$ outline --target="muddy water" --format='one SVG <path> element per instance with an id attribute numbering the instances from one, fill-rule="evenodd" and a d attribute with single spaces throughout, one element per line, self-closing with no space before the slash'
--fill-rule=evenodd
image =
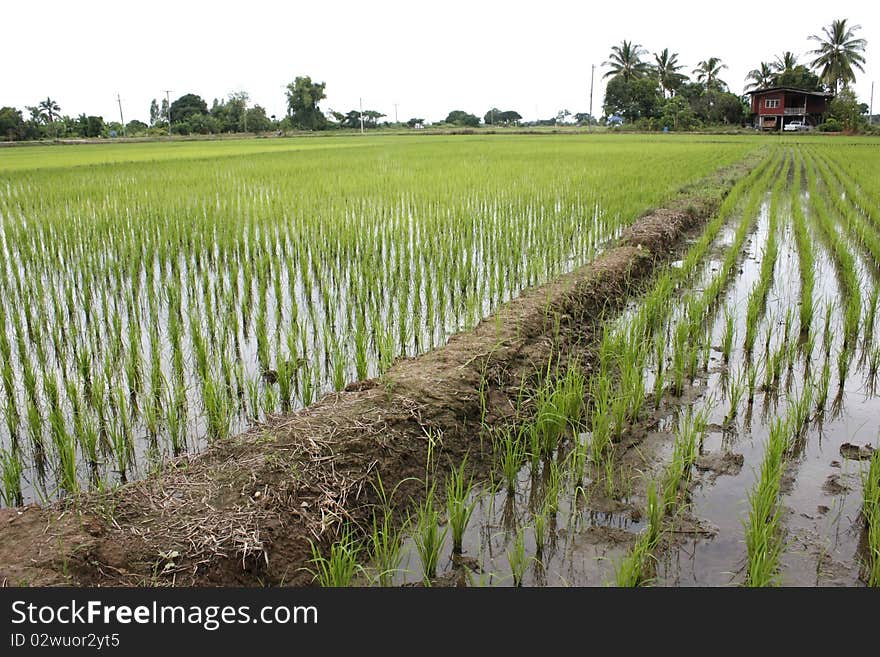
<path id="1" fill-rule="evenodd" d="M 817 273 L 814 293 L 816 344 L 812 355 L 813 373 L 823 366 L 821 340 L 825 303 L 836 303 L 832 319 L 832 382 L 825 413 L 815 413 L 801 452 L 789 463 L 782 485 L 783 524 L 786 534 L 781 583 L 794 586 L 859 585 L 861 521 L 858 514 L 861 506 L 860 462 L 842 458 L 840 448 L 843 443 L 877 444 L 880 401 L 865 388 L 865 370 L 857 366 L 862 354 L 858 353 L 839 396 L 834 355 L 839 351 L 843 320 L 839 308 L 840 292 L 833 264 L 817 235 L 813 235 Z M 675 586 L 720 586 L 743 583 L 746 558 L 744 523 L 748 513 L 747 493 L 753 488 L 762 461 L 770 423 L 786 410 L 786 396 L 799 394 L 806 378 L 803 358 L 785 375 L 786 387 L 777 397 L 757 392 L 753 408 L 742 411 L 734 427 L 720 428 L 728 407 L 723 403 L 713 410 L 710 420 L 716 430 L 707 435 L 703 450 L 708 453 L 732 452 L 743 456 L 743 465 L 739 472 L 722 474 L 709 471 L 699 475 L 690 510 L 711 530 L 713 536 L 699 536 L 667 555 L 659 569 L 657 584 Z M 765 317 L 755 346 L 763 344 L 768 328 L 773 327 L 772 350 L 781 344 L 785 314 L 789 309 L 795 314 L 793 336 L 796 331 L 800 287 L 797 254 L 788 215 L 784 216 L 779 251 Z M 742 272 L 729 292 L 727 304 L 735 308 L 745 308 L 750 291 L 758 279 L 763 240 L 760 225 L 743 262 Z M 745 333 L 744 313 L 737 314 L 737 345 L 727 368 L 718 359 L 708 383 L 708 394 L 721 396 L 727 370 L 738 371 L 745 363 L 741 340 Z M 720 342 L 724 319 L 715 325 L 712 341 Z M 859 260 L 860 274 L 865 279 L 864 263 Z"/>
<path id="2" fill-rule="evenodd" d="M 657 563 L 655 586 L 740 586 L 745 580 L 746 553 L 744 526 L 749 511 L 748 498 L 760 470 L 772 421 L 786 414 L 788 401 L 800 395 L 810 372 L 818 380 L 825 359 L 823 337 L 829 331 L 831 379 L 828 399 L 822 408 L 813 407 L 811 423 L 801 447 L 789 460 L 780 491 L 785 545 L 781 561 L 781 584 L 796 586 L 858 586 L 862 560 L 861 471 L 865 464 L 842 456 L 842 444 L 879 444 L 880 399 L 867 386 L 866 347 L 861 339 L 844 383 L 838 386 L 837 357 L 842 345 L 843 321 L 837 272 L 829 253 L 811 221 L 808 196 L 801 197 L 814 248 L 815 267 L 813 353 L 799 354 L 783 375 L 778 392 L 763 392 L 765 342 L 771 354 L 786 346 L 785 325 L 789 324 L 787 341 L 797 340 L 801 289 L 798 257 L 788 197 L 778 207 L 778 254 L 764 314 L 760 322 L 752 358 L 759 365 L 758 384 L 753 403 L 744 397 L 733 420 L 725 424 L 730 405 L 727 395 L 729 377 L 745 372 L 748 365 L 744 351 L 747 300 L 758 279 L 770 228 L 769 197 L 764 203 L 723 300 L 735 319 L 735 345 L 729 363 L 724 363 L 719 349 L 726 323 L 723 310 L 716 315 L 711 334 L 712 349 L 708 370 L 686 391 L 687 404 L 709 409 L 709 425 L 693 477 L 686 514 L 673 521 Z M 535 545 L 534 500 L 541 495 L 540 478 L 532 479 L 527 466 L 521 471 L 516 495 L 482 490 L 464 542 L 463 558 L 451 558 L 451 539 L 447 535 L 435 585 L 512 585 L 511 559 L 519 532 L 528 564 L 521 583 L 528 586 L 600 586 L 614 582 L 615 568 L 646 525 L 637 510 L 644 507 L 644 483 L 672 456 L 670 429 L 681 401 L 666 400 L 655 415 L 658 445 L 639 445 L 655 463 L 632 481 L 615 503 L 575 495 L 572 481 L 563 488 L 558 516 L 547 528 L 547 545 L 539 555 Z M 733 241 L 733 227 L 722 230 L 692 289 L 702 289 L 710 280 Z M 402 570 L 395 579 L 398 584 L 422 583 L 422 567 L 411 537 L 404 542 Z M 876 280 L 870 264 L 851 243 L 859 276 L 868 290 Z M 826 305 L 832 305 L 828 329 L 824 328 Z M 650 391 L 655 372 L 646 371 L 646 386 Z M 728 460 L 720 463 L 712 458 L 725 455 Z M 874 346 L 880 338 L 875 328 Z"/>

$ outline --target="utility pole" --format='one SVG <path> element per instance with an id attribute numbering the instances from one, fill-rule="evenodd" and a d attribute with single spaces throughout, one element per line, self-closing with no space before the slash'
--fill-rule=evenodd
<path id="1" fill-rule="evenodd" d="M 395 115 L 395 124 L 399 123 L 398 122 L 398 103 L 394 103 Z"/>
<path id="2" fill-rule="evenodd" d="M 168 135 L 171 136 L 171 117 L 170 94 L 169 96 L 171 90 L 163 90 L 166 94 L 167 113 L 168 127 Z"/>
<path id="3" fill-rule="evenodd" d="M 364 132 L 364 122 L 363 117 L 362 102 L 362 98 L 359 98 L 359 109 L 360 127 L 360 131 L 362 135 Z"/>
<path id="4" fill-rule="evenodd" d="M 591 79 L 590 90 L 589 105 L 588 128 L 588 132 L 592 132 L 593 108 L 593 89 L 594 83 L 595 63 L 591 67 Z"/>
<path id="5" fill-rule="evenodd" d="M 871 81 L 871 88 L 869 106 L 869 125 L 873 125 L 873 116 L 874 114 L 873 109 L 874 89 L 875 81 Z"/>
<path id="6" fill-rule="evenodd" d="M 117 100 L 119 105 L 120 117 L 120 122 L 122 126 L 123 137 L 126 137 L 125 123 L 123 118 L 123 114 L 120 95 L 117 92 Z"/>

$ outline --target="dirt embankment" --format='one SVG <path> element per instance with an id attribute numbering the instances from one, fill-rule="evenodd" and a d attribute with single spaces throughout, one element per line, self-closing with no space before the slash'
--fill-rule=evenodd
<path id="1" fill-rule="evenodd" d="M 488 467 L 488 455 L 480 448 L 481 386 L 488 402 L 484 420 L 492 424 L 510 418 L 523 376 L 530 377 L 554 355 L 574 344 L 588 344 L 604 314 L 620 307 L 648 279 L 655 266 L 674 254 L 684 235 L 708 218 L 735 181 L 752 167 L 754 159 L 721 171 L 684 192 L 667 207 L 643 216 L 610 248 L 589 264 L 544 286 L 528 290 L 473 329 L 452 337 L 445 346 L 427 354 L 397 362 L 383 377 L 354 384 L 299 413 L 277 418 L 242 435 L 217 443 L 203 453 L 172 461 L 160 472 L 109 493 L 92 493 L 50 506 L 0 510 L 0 582 L 9 585 L 226 585 L 309 584 L 310 539 L 327 544 L 342 521 L 364 522 L 377 500 L 375 485 L 380 476 L 386 490 L 398 488 L 391 502 L 403 507 L 421 488 L 430 444 L 438 464 L 458 464 L 466 453 L 475 469 Z"/>

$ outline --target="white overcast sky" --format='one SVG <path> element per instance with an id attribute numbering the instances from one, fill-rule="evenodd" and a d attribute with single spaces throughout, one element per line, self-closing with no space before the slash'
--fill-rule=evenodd
<path id="1" fill-rule="evenodd" d="M 494 2 L 490 0 L 440 0 L 429 3 L 375 0 L 193 2 L 158 0 L 134 4 L 123 0 L 5 1 L 0 16 L 0 104 L 23 108 L 49 96 L 60 104 L 64 115 L 97 114 L 108 120 L 118 119 L 117 92 L 121 95 L 125 120 L 148 120 L 150 100 L 170 89 L 172 99 L 191 91 L 210 103 L 240 89 L 279 118 L 285 113 L 284 86 L 300 74 L 328 83 L 322 109 L 355 110 L 362 97 L 364 109 L 376 109 L 401 120 L 418 117 L 436 122 L 454 108 L 482 115 L 492 106 L 519 111 L 526 119 L 547 118 L 564 108 L 574 112 L 589 110 L 590 64 L 597 64 L 593 109 L 600 116 L 604 89 L 602 77 L 611 47 L 625 38 L 641 44 L 652 53 L 667 47 L 679 53 L 689 75 L 699 61 L 715 55 L 728 65 L 722 76 L 736 94 L 742 91 L 747 71 L 789 49 L 805 63 L 814 43 L 806 38 L 839 17 L 863 26 L 857 35 L 868 40 L 865 73 L 858 74 L 855 90 L 863 102 L 869 102 L 872 79 L 876 82 L 875 112 L 880 101 L 880 1 L 854 0 L 738 3 L 717 1 L 651 2 Z"/>

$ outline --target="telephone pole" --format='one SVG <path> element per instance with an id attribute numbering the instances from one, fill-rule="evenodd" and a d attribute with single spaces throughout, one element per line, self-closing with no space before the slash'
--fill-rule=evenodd
<path id="1" fill-rule="evenodd" d="M 168 135 L 171 136 L 171 117 L 170 94 L 171 90 L 163 90 L 166 94 L 167 113 L 168 127 Z"/>
<path id="2" fill-rule="evenodd" d="M 594 83 L 595 63 L 591 67 L 591 79 L 590 90 L 589 105 L 588 128 L 588 132 L 592 132 L 593 108 L 593 89 Z"/>
<path id="3" fill-rule="evenodd" d="M 359 111 L 360 127 L 360 131 L 362 135 L 364 132 L 364 125 L 362 105 L 362 98 L 359 98 Z"/>
<path id="4" fill-rule="evenodd" d="M 120 121 L 122 128 L 123 137 L 127 136 L 126 135 L 125 123 L 123 118 L 123 114 L 120 95 L 117 92 L 117 100 L 119 105 L 120 117 Z"/>
<path id="5" fill-rule="evenodd" d="M 395 124 L 398 123 L 398 103 L 394 103 L 395 113 Z"/>
<path id="6" fill-rule="evenodd" d="M 869 113 L 869 124 L 873 126 L 873 109 L 874 87 L 874 81 L 872 81 L 871 86 L 870 106 Z"/>

